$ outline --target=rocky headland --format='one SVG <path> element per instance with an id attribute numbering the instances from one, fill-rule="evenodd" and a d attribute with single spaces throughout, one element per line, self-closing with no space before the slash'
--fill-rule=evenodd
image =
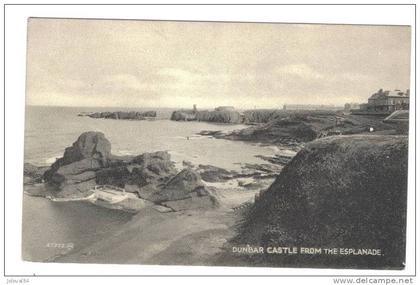
<path id="1" fill-rule="evenodd" d="M 408 134 L 408 128 L 397 124 L 389 124 L 383 122 L 383 117 L 375 116 L 346 115 L 340 112 L 303 111 L 293 112 L 271 111 L 267 111 L 264 116 L 264 112 L 260 113 L 254 113 L 258 121 L 263 121 L 268 120 L 268 122 L 256 124 L 248 128 L 232 131 L 227 133 L 218 131 L 203 131 L 198 134 L 223 139 L 243 141 L 268 145 L 284 145 L 297 150 L 301 149 L 305 143 L 312 141 L 319 138 L 338 135 L 365 134 Z"/>
<path id="2" fill-rule="evenodd" d="M 98 119 L 99 118 L 109 119 L 124 120 L 145 120 L 151 118 L 156 118 L 157 114 L 156 111 L 145 111 L 141 112 L 133 111 L 120 111 L 110 112 L 106 111 L 108 112 L 89 112 L 79 113 L 79 116 L 86 116 L 92 118 Z"/>

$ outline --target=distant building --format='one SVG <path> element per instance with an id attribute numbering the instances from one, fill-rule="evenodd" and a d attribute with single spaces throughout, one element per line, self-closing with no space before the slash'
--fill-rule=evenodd
<path id="1" fill-rule="evenodd" d="M 392 91 L 384 91 L 381 89 L 369 97 L 368 102 L 369 103 L 361 105 L 361 109 L 365 110 L 368 112 L 384 112 L 389 113 L 393 112 L 397 110 L 409 110 L 409 89 L 405 92 L 397 89 Z"/>
<path id="2" fill-rule="evenodd" d="M 231 111 L 235 109 L 233 106 L 220 106 L 216 108 L 215 107 L 215 111 Z"/>
<path id="3" fill-rule="evenodd" d="M 341 110 L 344 108 L 331 105 L 321 105 L 303 104 L 284 104 L 283 106 L 283 110 L 333 110 L 333 111 L 337 110 Z"/>

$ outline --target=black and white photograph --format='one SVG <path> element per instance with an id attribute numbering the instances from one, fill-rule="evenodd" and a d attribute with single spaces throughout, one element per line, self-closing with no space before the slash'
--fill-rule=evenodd
<path id="1" fill-rule="evenodd" d="M 44 18 L 34 18 L 27 21 L 27 47 L 22 236 L 22 259 L 29 262 L 163 265 L 383 269 L 401 270 L 405 267 L 409 117 L 410 96 L 411 27 L 399 25 L 354 25 L 326 24 L 169 21 Z"/>
<path id="2" fill-rule="evenodd" d="M 2 198 L 3 212 L 3 281 L 5 285 L 108 284 L 255 284 L 416 284 L 417 274 L 417 171 L 417 38 L 416 5 L 412 0 L 407 3 L 307 2 L 289 3 L 269 0 L 264 3 L 253 3 L 188 1 L 184 3 L 131 1 L 113 3 L 109 1 L 21 3 L 3 3 L 3 88 L 3 131 Z"/>

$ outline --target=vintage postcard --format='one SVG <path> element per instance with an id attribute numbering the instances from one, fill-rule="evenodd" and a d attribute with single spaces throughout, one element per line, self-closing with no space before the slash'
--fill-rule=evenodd
<path id="1" fill-rule="evenodd" d="M 405 268 L 409 113 L 410 105 L 410 80 L 411 28 L 406 26 L 343 25 L 260 23 L 29 18 L 28 23 L 22 257 L 25 261 L 43 262 L 274 267 L 401 269 Z"/>

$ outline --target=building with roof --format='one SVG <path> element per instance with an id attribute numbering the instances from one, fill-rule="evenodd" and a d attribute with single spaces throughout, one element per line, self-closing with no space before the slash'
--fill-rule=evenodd
<path id="1" fill-rule="evenodd" d="M 409 110 L 409 106 L 410 90 L 408 89 L 404 92 L 398 89 L 392 90 L 392 91 L 380 89 L 375 93 L 370 96 L 367 103 L 361 104 L 360 103 L 359 108 L 353 108 L 350 110 L 352 114 L 361 114 L 359 115 L 368 114 L 381 114 L 386 115 L 398 110 Z"/>
<path id="2" fill-rule="evenodd" d="M 327 110 L 332 111 L 342 110 L 343 108 L 342 106 L 328 105 L 323 105 L 305 104 L 284 104 L 283 106 L 283 110 L 312 110 L 323 111 Z"/>
<path id="3" fill-rule="evenodd" d="M 375 93 L 370 96 L 367 104 L 360 104 L 360 110 L 363 111 L 372 112 L 389 113 L 393 112 L 397 110 L 409 110 L 409 88 L 406 92 L 396 89 L 392 91 L 384 91 L 381 89 Z"/>
<path id="4" fill-rule="evenodd" d="M 220 106 L 218 107 L 217 107 L 213 110 L 218 111 L 233 111 L 235 108 L 232 106 Z"/>

